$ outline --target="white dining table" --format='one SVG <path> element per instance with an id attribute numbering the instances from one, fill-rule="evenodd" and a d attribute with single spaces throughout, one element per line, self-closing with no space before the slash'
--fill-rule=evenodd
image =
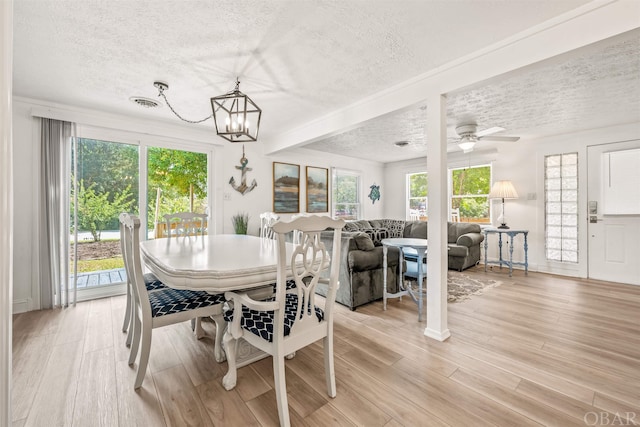
<path id="1" fill-rule="evenodd" d="M 249 235 L 221 234 L 214 235 L 162 238 L 140 242 L 142 258 L 148 269 L 156 275 L 165 285 L 178 289 L 185 289 L 218 293 L 256 288 L 276 281 L 277 259 L 277 242 L 272 239 L 267 239 Z M 294 248 L 293 244 L 287 244 L 287 259 Z"/>
<path id="2" fill-rule="evenodd" d="M 271 288 L 264 286 L 276 283 L 277 267 L 277 252 L 278 246 L 276 240 L 247 235 L 233 235 L 222 234 L 214 235 L 162 238 L 140 242 L 141 255 L 146 267 L 153 273 L 167 286 L 177 289 L 185 289 L 219 294 L 228 291 L 239 291 L 244 290 L 255 293 L 254 298 L 266 297 L 274 292 Z M 243 366 L 265 357 L 266 354 L 251 346 L 244 339 L 238 342 L 238 366 Z M 294 244 L 286 243 L 287 259 L 290 259 Z M 220 362 L 225 360 L 224 354 L 216 354 L 216 360 Z"/>

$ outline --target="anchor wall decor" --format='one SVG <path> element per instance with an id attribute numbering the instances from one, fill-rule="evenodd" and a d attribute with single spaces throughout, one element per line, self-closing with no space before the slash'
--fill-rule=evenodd
<path id="1" fill-rule="evenodd" d="M 253 169 L 248 167 L 247 168 L 248 160 L 245 156 L 244 145 L 243 146 L 243 150 L 242 157 L 240 160 L 240 166 L 235 166 L 235 168 L 241 170 L 241 180 L 240 185 L 237 185 L 234 177 L 232 176 L 229 181 L 229 183 L 235 190 L 239 192 L 243 195 L 253 190 L 257 186 L 257 182 L 254 178 L 249 186 L 247 186 L 246 181 L 246 172 Z"/>

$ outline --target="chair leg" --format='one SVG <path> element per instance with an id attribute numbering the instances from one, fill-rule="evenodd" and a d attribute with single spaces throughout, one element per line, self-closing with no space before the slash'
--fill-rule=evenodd
<path id="1" fill-rule="evenodd" d="M 129 318 L 127 330 L 127 335 L 125 343 L 126 347 L 130 348 L 133 336 L 133 331 L 134 327 L 133 323 L 135 314 L 134 313 L 135 307 L 132 300 L 130 300 L 130 306 L 128 302 L 128 318 Z M 132 295 L 131 298 L 133 298 Z"/>
<path id="2" fill-rule="evenodd" d="M 225 333 L 223 342 L 227 360 L 228 366 L 228 372 L 223 378 L 222 384 L 227 391 L 231 390 L 236 387 L 237 379 L 237 366 L 236 362 L 237 348 L 237 339 L 234 338 L 228 328 Z"/>
<path id="3" fill-rule="evenodd" d="M 204 337 L 206 334 L 204 330 L 201 325 L 201 318 L 197 317 L 199 318 L 192 318 L 190 322 L 192 331 L 194 331 L 198 340 Z"/>
<path id="4" fill-rule="evenodd" d="M 151 344 L 152 332 L 151 328 L 143 328 L 141 337 L 140 348 L 140 358 L 139 362 L 135 381 L 134 385 L 134 389 L 140 388 L 144 379 L 146 373 L 149 357 Z"/>
<path id="5" fill-rule="evenodd" d="M 195 331 L 196 337 L 198 340 L 204 337 L 206 334 L 203 328 L 202 327 L 202 318 L 199 317 L 195 319 L 195 325 L 194 329 Z"/>
<path id="6" fill-rule="evenodd" d="M 324 353 L 325 371 L 327 386 L 328 395 L 333 398 L 336 396 L 336 392 L 335 371 L 334 367 L 333 346 L 333 340 L 331 335 L 327 335 L 323 340 Z"/>
<path id="7" fill-rule="evenodd" d="M 126 332 L 128 331 L 130 327 L 131 313 L 131 285 L 127 284 L 126 302 L 126 306 L 125 315 L 122 328 L 122 332 Z M 129 339 L 127 336 L 127 342 Z M 129 341 L 127 345 L 130 343 Z"/>
<path id="8" fill-rule="evenodd" d="M 141 328 L 141 323 L 136 312 L 132 312 L 132 316 L 130 330 L 130 335 L 132 336 L 132 340 L 130 348 L 130 354 L 128 362 L 129 365 L 133 365 L 136 359 L 140 344 Z"/>
<path id="9" fill-rule="evenodd" d="M 222 313 L 214 315 L 211 316 L 215 324 L 216 328 L 216 332 L 214 348 L 214 355 L 216 362 L 221 363 L 226 360 L 226 356 L 222 346 L 223 342 L 223 338 L 225 333 L 226 323 L 223 317 Z"/>
<path id="10" fill-rule="evenodd" d="M 281 355 L 274 354 L 273 357 L 274 380 L 280 425 L 282 427 L 289 427 L 290 423 L 288 405 L 288 401 L 286 388 L 285 369 L 284 357 Z"/>

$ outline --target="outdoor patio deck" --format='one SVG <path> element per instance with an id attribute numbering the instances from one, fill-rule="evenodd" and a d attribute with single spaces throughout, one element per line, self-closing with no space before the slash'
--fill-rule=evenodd
<path id="1" fill-rule="evenodd" d="M 120 268 L 118 269 L 106 270 L 87 273 L 82 273 L 78 274 L 78 283 L 77 285 L 79 289 L 97 286 L 102 286 L 119 283 L 126 283 L 127 278 L 126 273 L 124 268 Z"/>

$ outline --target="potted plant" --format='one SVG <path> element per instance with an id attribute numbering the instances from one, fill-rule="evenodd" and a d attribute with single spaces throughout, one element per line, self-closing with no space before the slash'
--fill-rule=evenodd
<path id="1" fill-rule="evenodd" d="M 235 234 L 247 234 L 249 215 L 246 213 L 239 213 L 232 216 L 232 222 Z"/>

